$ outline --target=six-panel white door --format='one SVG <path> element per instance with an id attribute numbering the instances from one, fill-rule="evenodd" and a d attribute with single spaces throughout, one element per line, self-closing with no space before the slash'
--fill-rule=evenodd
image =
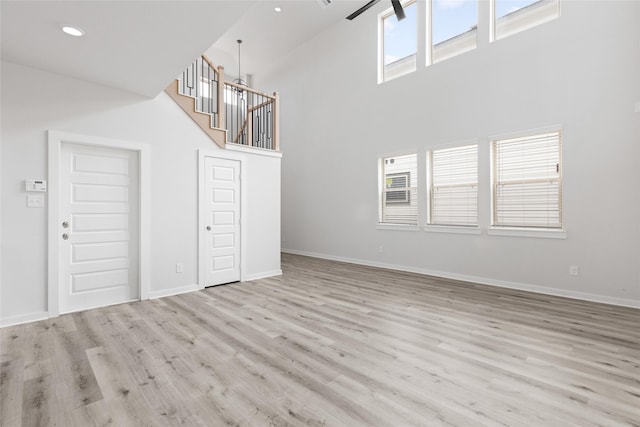
<path id="1" fill-rule="evenodd" d="M 61 149 L 59 246 L 60 250 L 60 312 L 64 313 L 139 299 L 139 244 L 138 240 L 139 180 L 138 153 L 133 151 L 63 143 Z"/>
<path id="2" fill-rule="evenodd" d="M 210 286 L 239 281 L 240 277 L 240 161 L 233 160 L 205 157 L 205 231 L 205 282 L 205 286 Z"/>

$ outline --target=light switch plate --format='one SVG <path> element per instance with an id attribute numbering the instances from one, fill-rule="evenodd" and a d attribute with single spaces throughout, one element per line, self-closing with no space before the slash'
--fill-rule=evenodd
<path id="1" fill-rule="evenodd" d="M 45 202 L 45 200 L 44 195 L 38 194 L 34 194 L 36 195 L 28 195 L 27 198 L 27 207 L 32 208 L 44 208 Z"/>

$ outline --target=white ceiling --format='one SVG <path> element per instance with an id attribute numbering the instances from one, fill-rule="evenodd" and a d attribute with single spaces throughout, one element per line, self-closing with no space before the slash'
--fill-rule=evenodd
<path id="1" fill-rule="evenodd" d="M 0 4 L 1 24 L 1 58 L 6 61 L 22 64 L 150 97 L 154 97 L 200 54 L 208 50 L 210 58 L 227 69 L 229 75 L 237 75 L 237 39 L 242 39 L 242 73 L 256 73 L 261 66 L 287 53 L 330 26 L 342 20 L 351 12 L 364 4 L 367 0 L 336 0 L 328 7 L 323 7 L 318 0 L 258 0 L 156 1 L 152 0 L 132 1 L 102 1 L 94 0 L 72 1 L 58 1 L 2 0 Z M 68 24 L 78 26 L 86 32 L 85 37 L 75 38 L 61 32 L 61 27 Z M 276 5 L 283 9 L 279 14 L 273 10 Z"/>
<path id="2" fill-rule="evenodd" d="M 218 65 L 223 65 L 227 73 L 234 76 L 238 75 L 238 39 L 242 39 L 241 52 L 241 71 L 243 75 L 257 73 L 267 64 L 291 51 L 327 28 L 343 20 L 349 14 L 365 4 L 369 0 L 333 0 L 330 6 L 324 7 L 319 0 L 264 0 L 258 2 L 249 10 L 228 30 L 218 39 L 206 53 Z M 273 10 L 277 6 L 283 10 L 277 13 Z"/>

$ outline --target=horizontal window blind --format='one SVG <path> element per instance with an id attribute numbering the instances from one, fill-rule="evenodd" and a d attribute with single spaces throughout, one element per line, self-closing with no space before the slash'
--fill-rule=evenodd
<path id="1" fill-rule="evenodd" d="M 382 180 L 381 191 L 379 199 L 379 222 L 385 224 L 394 224 L 417 225 L 418 221 L 417 176 L 417 154 L 382 158 Z"/>
<path id="2" fill-rule="evenodd" d="M 430 175 L 429 202 L 429 224 L 474 226 L 478 224 L 477 201 L 478 179 L 478 151 L 477 144 L 437 150 L 428 153 L 428 171 Z"/>
<path id="3" fill-rule="evenodd" d="M 494 203 L 494 225 L 505 226 L 556 228 L 562 227 L 561 184 L 561 140 L 560 131 L 523 137 L 493 141 Z"/>

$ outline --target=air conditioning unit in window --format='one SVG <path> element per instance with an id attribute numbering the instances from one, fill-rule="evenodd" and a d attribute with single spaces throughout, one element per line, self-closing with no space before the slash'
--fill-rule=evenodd
<path id="1" fill-rule="evenodd" d="M 410 193 L 408 189 L 410 181 L 410 172 L 404 172 L 402 173 L 385 174 L 385 201 L 386 205 L 395 204 L 410 204 Z M 393 190 L 395 189 L 403 189 L 401 190 Z"/>

